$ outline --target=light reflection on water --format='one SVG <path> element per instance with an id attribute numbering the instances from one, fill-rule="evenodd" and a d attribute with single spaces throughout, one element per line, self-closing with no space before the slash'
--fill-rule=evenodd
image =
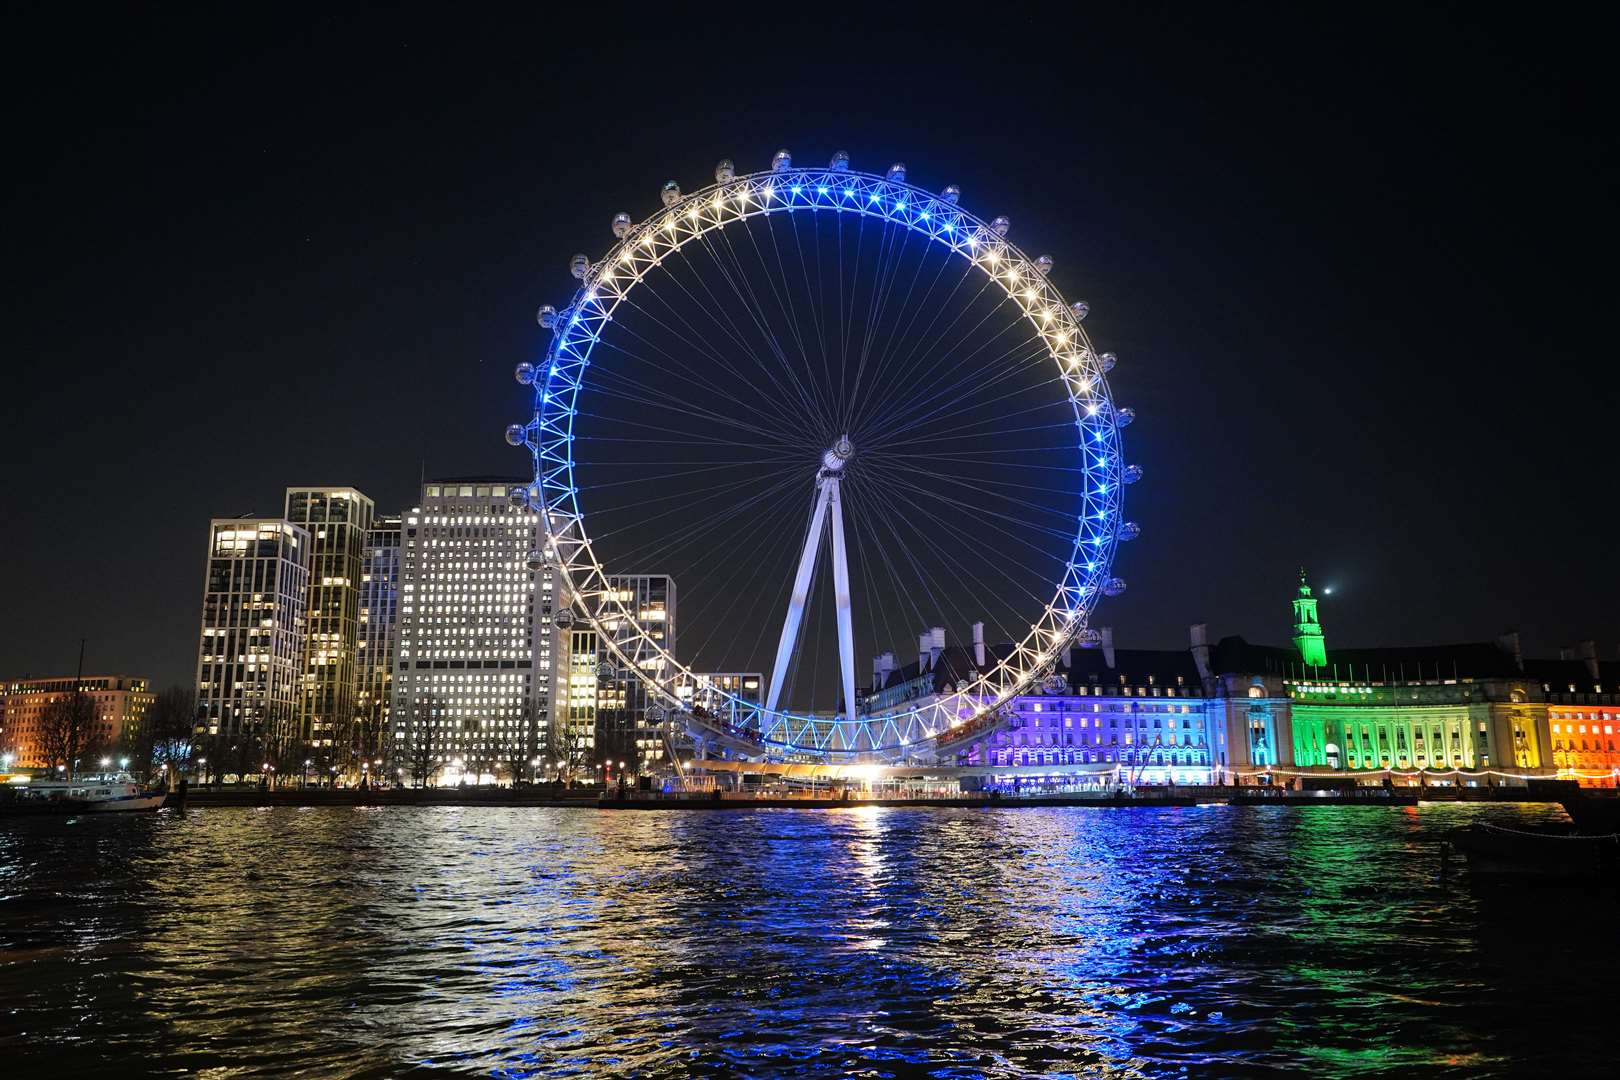
<path id="1" fill-rule="evenodd" d="M 254 1076 L 602 1075 L 1218 1075 L 1251 1071 L 1478 1075 L 1607 1065 L 1601 1034 L 1553 1026 L 1593 978 L 1607 981 L 1614 932 L 1607 918 L 1576 943 L 1554 934 L 1569 893 L 1488 894 L 1436 879 L 1438 833 L 1472 816 L 1556 817 L 1556 807 L 1428 807 L 1407 811 L 1382 807 L 681 812 L 651 813 L 507 808 L 211 809 L 122 820 L 12 821 L 0 828 L 0 1049 L 13 1076 L 91 1074 L 119 1062 L 143 1075 Z"/>

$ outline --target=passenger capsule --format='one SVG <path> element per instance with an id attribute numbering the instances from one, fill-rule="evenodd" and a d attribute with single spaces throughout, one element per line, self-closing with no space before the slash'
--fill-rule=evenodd
<path id="1" fill-rule="evenodd" d="M 1140 534 L 1141 530 L 1139 524 L 1134 522 L 1125 522 L 1120 525 L 1116 535 L 1118 540 L 1126 542 L 1136 539 Z"/>
<path id="2" fill-rule="evenodd" d="M 1083 648 L 1096 648 L 1101 642 L 1102 636 L 1099 630 L 1088 627 L 1078 633 L 1075 637 L 1075 642 Z"/>
<path id="3" fill-rule="evenodd" d="M 555 626 L 561 629 L 567 629 L 573 626 L 575 621 L 573 613 L 566 608 L 557 612 L 552 619 Z"/>
<path id="4" fill-rule="evenodd" d="M 532 385 L 535 377 L 535 369 L 533 364 L 525 362 L 518 364 L 513 372 L 517 382 L 523 385 Z"/>
<path id="5" fill-rule="evenodd" d="M 505 429 L 505 438 L 508 444 L 515 447 L 523 445 L 526 440 L 526 429 L 524 425 L 518 424 L 512 424 Z"/>
<path id="6" fill-rule="evenodd" d="M 1089 313 L 1089 304 L 1083 300 L 1074 302 L 1070 307 L 1076 321 L 1083 321 Z"/>
<path id="7" fill-rule="evenodd" d="M 1049 274 L 1053 266 L 1053 261 L 1051 257 L 1047 255 L 1041 255 L 1035 261 L 1035 266 L 1038 272 L 1044 275 Z"/>
<path id="8" fill-rule="evenodd" d="M 904 163 L 897 162 L 891 165 L 887 171 L 887 179 L 893 182 L 904 182 L 906 178 L 906 167 Z"/>
<path id="9" fill-rule="evenodd" d="M 548 304 L 539 306 L 537 313 L 537 323 L 545 329 L 552 329 L 556 325 L 557 317 L 557 310 L 552 306 Z"/>
<path id="10" fill-rule="evenodd" d="M 508 500 L 510 505 L 515 508 L 523 508 L 527 507 L 529 500 L 526 490 L 522 488 L 513 488 L 509 493 Z"/>
<path id="11" fill-rule="evenodd" d="M 582 280 L 588 275 L 591 265 L 589 257 L 584 254 L 576 254 L 570 261 L 570 272 L 576 278 Z"/>
<path id="12" fill-rule="evenodd" d="M 773 156 L 771 163 L 771 168 L 773 172 L 777 172 L 784 171 L 791 168 L 792 163 L 791 154 L 788 150 L 784 148 L 776 152 Z"/>
<path id="13" fill-rule="evenodd" d="M 848 153 L 843 151 L 838 151 L 833 156 L 829 164 L 829 170 L 837 172 L 849 171 L 850 166 L 850 161 Z"/>
<path id="14" fill-rule="evenodd" d="M 732 181 L 735 177 L 735 167 L 732 159 L 722 159 L 716 166 L 714 172 L 715 180 L 722 183 Z"/>
<path id="15" fill-rule="evenodd" d="M 1105 595 L 1111 597 L 1116 597 L 1123 594 L 1127 588 L 1127 582 L 1122 578 L 1115 577 L 1108 580 L 1102 589 Z"/>
<path id="16" fill-rule="evenodd" d="M 677 181 L 671 180 L 665 183 L 661 190 L 661 199 L 664 206 L 669 207 L 678 202 L 682 196 L 681 189 Z"/>
<path id="17" fill-rule="evenodd" d="M 542 552 L 538 550 L 531 550 L 527 556 L 526 562 L 527 568 L 531 571 L 538 571 L 544 568 L 545 562 L 544 556 Z"/>
<path id="18" fill-rule="evenodd" d="M 1113 370 L 1117 363 L 1117 356 L 1111 352 L 1105 352 L 1098 355 L 1097 359 L 1102 370 L 1105 373 Z"/>
<path id="19" fill-rule="evenodd" d="M 945 187 L 942 193 L 942 197 L 947 203 L 955 204 L 959 201 L 961 190 L 959 186 L 955 184 L 950 184 Z"/>
<path id="20" fill-rule="evenodd" d="M 1127 467 L 1123 474 L 1123 481 L 1128 484 L 1133 484 L 1139 481 L 1142 477 L 1143 471 L 1140 465 L 1133 464 Z"/>
<path id="21" fill-rule="evenodd" d="M 992 231 L 998 236 L 1005 237 L 1009 231 L 1010 225 L 1010 219 L 1004 215 L 996 217 L 991 224 Z"/>
<path id="22" fill-rule="evenodd" d="M 1115 416 L 1117 426 L 1121 428 L 1127 427 L 1135 420 L 1135 414 L 1133 409 L 1129 407 L 1117 408 Z"/>
<path id="23" fill-rule="evenodd" d="M 615 238 L 623 239 L 631 230 L 634 224 L 629 214 L 621 211 L 613 216 L 611 227 Z"/>

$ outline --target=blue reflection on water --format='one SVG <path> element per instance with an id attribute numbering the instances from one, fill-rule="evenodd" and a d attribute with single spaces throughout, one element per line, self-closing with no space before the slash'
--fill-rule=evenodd
<path id="1" fill-rule="evenodd" d="M 0 986 L 21 1034 L 0 1035 L 0 1049 L 28 1076 L 133 1059 L 213 1075 L 686 1075 L 1176 1076 L 1275 1069 L 1329 1076 L 1509 1071 L 1530 1061 L 1576 1068 L 1605 1060 L 1597 1034 L 1541 1042 L 1525 1025 L 1557 1016 L 1584 969 L 1601 975 L 1603 946 L 1513 956 L 1484 944 L 1510 926 L 1525 934 L 1549 915 L 1436 880 L 1436 837 L 1479 808 L 1255 807 L 1150 810 L 884 810 L 627 813 L 524 809 L 393 809 L 387 812 L 211 810 L 75 827 L 33 820 L 0 835 Z M 1535 817 L 1551 809 L 1487 810 Z"/>

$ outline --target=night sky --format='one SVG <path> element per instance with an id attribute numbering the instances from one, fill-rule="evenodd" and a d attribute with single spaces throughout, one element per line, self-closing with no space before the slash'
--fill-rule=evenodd
<path id="1" fill-rule="evenodd" d="M 806 164 L 846 149 L 861 170 L 903 160 L 920 186 L 962 185 L 967 208 L 1012 216 L 1014 242 L 1057 257 L 1059 287 L 1091 302 L 1090 334 L 1121 357 L 1114 392 L 1138 411 L 1127 454 L 1147 470 L 1128 507 L 1145 532 L 1116 563 L 1132 589 L 1100 612 L 1123 645 L 1182 647 L 1191 621 L 1267 643 L 1285 641 L 1291 578 L 1301 562 L 1334 591 L 1321 610 L 1331 647 L 1482 639 L 1516 627 L 1534 654 L 1589 636 L 1612 658 L 1618 636 L 1613 347 L 1598 318 L 1614 306 L 1590 255 L 1611 229 L 1597 27 L 1351 13 L 1326 23 L 1278 10 L 1200 17 L 1137 5 L 1134 25 L 1083 12 L 1056 22 L 1003 5 L 941 32 L 942 7 L 915 18 L 850 11 L 777 27 L 735 6 L 719 28 L 680 15 L 566 26 L 549 14 L 302 15 L 280 5 L 250 14 L 73 15 L 61 23 L 10 24 L 6 63 L 7 251 L 0 610 L 0 677 L 70 673 L 83 635 L 89 669 L 192 680 L 208 518 L 279 511 L 288 484 L 354 484 L 388 510 L 410 506 L 420 475 L 522 471 L 501 430 L 528 410 L 511 368 L 544 348 L 534 307 L 570 298 L 569 256 L 607 250 L 612 213 L 651 214 L 666 178 L 700 187 L 723 156 L 753 171 L 784 145 Z"/>

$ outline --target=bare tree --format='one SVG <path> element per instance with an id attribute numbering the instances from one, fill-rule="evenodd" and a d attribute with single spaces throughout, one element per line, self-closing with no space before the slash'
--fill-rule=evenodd
<path id="1" fill-rule="evenodd" d="M 505 761 L 513 788 L 518 787 L 524 782 L 530 768 L 530 755 L 526 753 L 523 746 L 514 741 L 506 744 Z"/>
<path id="2" fill-rule="evenodd" d="M 78 762 L 90 756 L 97 741 L 97 718 L 93 701 L 79 692 L 56 700 L 47 705 L 41 716 L 39 742 L 40 752 L 53 776 L 58 766 L 64 766 L 70 773 L 76 770 Z"/>
<path id="3" fill-rule="evenodd" d="M 381 749 L 383 738 L 383 716 L 384 706 L 381 698 L 374 698 L 363 712 L 357 713 L 354 728 L 354 751 L 363 776 L 369 775 L 373 781 L 377 779 L 377 762 L 382 758 Z M 369 762 L 371 769 L 364 768 Z"/>
<path id="4" fill-rule="evenodd" d="M 410 775 L 418 787 L 425 786 L 439 767 L 437 738 L 435 724 L 438 703 L 436 698 L 430 697 L 423 708 L 418 710 L 409 727 L 408 759 Z"/>
<path id="5" fill-rule="evenodd" d="M 193 692 L 181 686 L 171 686 L 158 694 L 139 721 L 125 728 L 122 748 L 135 775 L 144 783 L 151 783 L 155 776 L 170 770 L 181 771 L 188 767 L 191 757 L 194 737 L 195 709 Z"/>
<path id="6" fill-rule="evenodd" d="M 196 718 L 195 692 L 183 686 L 174 686 L 164 693 L 173 696 L 162 723 L 154 728 L 152 745 L 154 768 L 167 773 L 175 780 L 191 769 L 197 746 L 195 730 Z"/>
<path id="7" fill-rule="evenodd" d="M 229 760 L 237 775 L 238 782 L 246 782 L 250 776 L 260 776 L 263 762 L 263 740 L 253 726 L 244 725 L 244 729 L 235 735 L 230 744 Z"/>

